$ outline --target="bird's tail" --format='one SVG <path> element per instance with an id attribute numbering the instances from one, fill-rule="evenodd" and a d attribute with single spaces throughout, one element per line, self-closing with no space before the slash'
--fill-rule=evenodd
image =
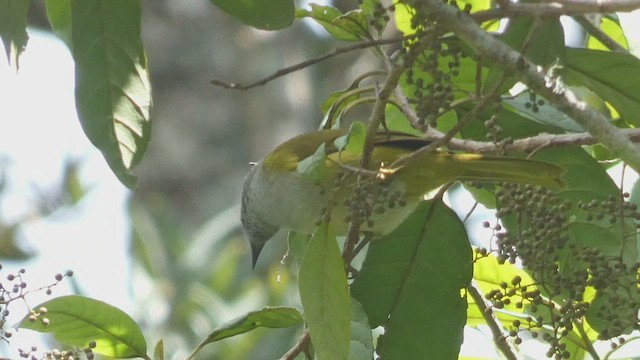
<path id="1" fill-rule="evenodd" d="M 440 154 L 439 156 L 444 162 L 456 167 L 455 180 L 468 181 L 513 182 L 544 186 L 550 188 L 561 188 L 567 186 L 560 177 L 566 172 L 563 168 L 557 165 L 542 161 L 471 154 Z"/>

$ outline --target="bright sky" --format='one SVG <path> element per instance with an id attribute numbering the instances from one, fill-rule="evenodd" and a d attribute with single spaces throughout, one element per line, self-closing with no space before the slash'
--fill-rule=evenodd
<path id="1" fill-rule="evenodd" d="M 75 112 L 73 80 L 74 71 L 71 56 L 63 43 L 46 33 L 31 31 L 26 52 L 21 56 L 19 74 L 9 68 L 4 51 L 0 54 L 0 163 L 6 172 L 7 184 L 0 195 L 0 220 L 7 221 L 19 219 L 33 211 L 38 193 L 54 189 L 60 181 L 65 162 L 70 159 L 82 159 L 80 176 L 82 183 L 91 189 L 85 198 L 73 209 L 59 211 L 49 218 L 29 221 L 20 234 L 21 244 L 37 252 L 37 256 L 27 263 L 16 264 L 0 261 L 4 267 L 0 272 L 2 282 L 10 271 L 24 266 L 27 271 L 25 275 L 28 286 L 33 289 L 54 282 L 54 274 L 71 269 L 84 295 L 105 301 L 128 312 L 133 308 L 129 295 L 128 225 L 125 213 L 125 203 L 128 193 L 111 172 L 99 152 L 89 142 L 83 133 Z M 32 307 L 50 298 L 43 293 L 30 295 L 27 299 Z M 8 323 L 13 324 L 23 315 L 24 306 L 17 303 L 12 310 L 16 317 Z M 72 290 L 67 286 L 59 286 L 54 289 L 53 296 L 72 294 Z M 20 338 L 12 339 L 11 348 L 15 349 Z M 16 352 L 6 354 L 16 358 Z"/>

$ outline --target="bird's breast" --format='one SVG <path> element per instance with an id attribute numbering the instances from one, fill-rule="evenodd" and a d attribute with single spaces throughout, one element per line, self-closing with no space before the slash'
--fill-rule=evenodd
<path id="1" fill-rule="evenodd" d="M 253 179 L 262 183 L 253 183 L 253 187 L 264 190 L 255 200 L 255 208 L 263 219 L 269 223 L 294 230 L 311 233 L 315 230 L 319 220 L 330 218 L 337 235 L 343 235 L 347 233 L 350 220 L 357 218 L 361 224 L 361 230 L 381 234 L 385 234 L 396 228 L 417 205 L 420 199 L 414 195 L 407 197 L 405 184 L 396 180 L 381 181 L 375 178 L 367 179 L 356 186 L 355 175 L 344 176 L 337 173 L 323 185 L 319 185 L 295 171 L 270 173 L 265 176 L 257 176 Z"/>

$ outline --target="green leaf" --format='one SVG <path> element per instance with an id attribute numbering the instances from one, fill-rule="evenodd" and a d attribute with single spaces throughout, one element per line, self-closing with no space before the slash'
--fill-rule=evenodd
<path id="1" fill-rule="evenodd" d="M 236 335 L 245 333 L 260 327 L 275 328 L 284 328 L 304 323 L 301 313 L 296 309 L 289 307 L 264 307 L 258 310 L 249 312 L 225 323 L 213 330 L 202 344 L 203 345 L 231 337 Z"/>
<path id="2" fill-rule="evenodd" d="M 73 54 L 76 64 L 76 101 L 78 113 L 84 132 L 91 141 L 102 153 L 112 170 L 123 184 L 133 188 L 137 179 L 129 172 L 141 159 L 146 149 L 150 136 L 150 124 L 151 90 L 148 75 L 147 63 L 140 37 L 140 23 L 141 11 L 139 1 L 125 0 L 101 1 L 97 0 L 74 0 L 71 4 Z"/>
<path id="3" fill-rule="evenodd" d="M 622 256 L 624 264 L 632 264 L 636 262 L 637 258 L 636 241 L 629 241 L 623 242 L 619 231 L 619 225 L 613 225 L 608 227 L 604 227 L 592 222 L 575 221 L 568 225 L 575 240 L 582 245 L 598 249 L 602 255 L 614 258 Z"/>
<path id="4" fill-rule="evenodd" d="M 637 115 L 640 111 L 640 85 L 636 80 L 640 75 L 640 60 L 631 54 L 583 49 L 567 48 L 562 73 L 568 85 L 581 85 L 593 91 L 615 108 L 625 122 L 636 127 L 640 125 L 640 119 Z"/>
<path id="5" fill-rule="evenodd" d="M 29 329 L 44 333 L 52 333 L 58 341 L 64 344 L 86 348 L 91 341 L 96 341 L 96 346 L 93 351 L 110 357 L 121 358 L 146 357 L 147 345 L 142 333 L 133 319 L 125 313 L 117 308 L 104 302 L 76 295 L 58 297 L 39 305 L 34 309 L 47 308 L 46 314 L 41 314 L 36 322 L 29 322 L 29 314 L 19 323 L 19 328 Z M 44 325 L 42 320 L 46 317 L 49 321 L 49 325 Z"/>
<path id="6" fill-rule="evenodd" d="M 326 163 L 327 159 L 325 147 L 325 144 L 321 144 L 315 152 L 314 154 L 300 161 L 297 166 L 297 172 L 301 174 L 303 177 L 318 183 L 322 183 L 328 179 L 331 175 Z"/>
<path id="7" fill-rule="evenodd" d="M 45 0 L 46 11 L 49 22 L 54 32 L 67 46 L 73 52 L 72 28 L 71 19 L 71 0 Z"/>
<path id="8" fill-rule="evenodd" d="M 354 297 L 363 305 L 372 327 L 385 326 L 384 340 L 378 345 L 381 358 L 398 359 L 457 359 L 462 339 L 466 316 L 466 298 L 460 294 L 472 278 L 472 253 L 464 227 L 453 211 L 440 202 L 429 201 L 420 205 L 398 228 L 388 235 L 372 242 L 362 268 L 351 289 Z"/>
<path id="9" fill-rule="evenodd" d="M 30 4 L 30 0 L 0 0 L 0 37 L 3 41 L 7 58 L 10 65 L 17 71 L 19 67 L 19 57 L 26 47 L 28 36 L 26 31 L 27 21 L 27 14 Z"/>
<path id="10" fill-rule="evenodd" d="M 619 44 L 626 49 L 629 49 L 628 44 L 622 28 L 620 24 L 619 20 L 615 14 L 603 14 L 600 25 L 600 29 L 606 34 Z M 609 51 L 609 48 L 607 47 L 594 37 L 589 35 L 587 43 L 587 48 L 595 50 L 600 50 Z"/>
<path id="11" fill-rule="evenodd" d="M 341 151 L 349 152 L 349 153 L 357 155 L 361 155 L 364 148 L 365 139 L 366 135 L 366 128 L 363 122 L 359 121 L 354 121 L 351 125 L 348 133 L 344 136 L 339 137 L 334 141 L 334 145 Z"/>
<path id="12" fill-rule="evenodd" d="M 395 21 L 397 29 L 405 35 L 411 35 L 415 33 L 416 29 L 411 26 L 411 20 L 415 13 L 415 9 L 406 4 L 402 3 L 397 3 L 394 10 Z"/>
<path id="13" fill-rule="evenodd" d="M 351 300 L 348 291 L 346 273 L 334 232 L 329 223 L 323 223 L 315 231 L 305 253 L 299 272 L 299 284 L 300 296 L 313 345 L 319 360 L 344 360 L 348 359 L 351 328 Z"/>
<path id="14" fill-rule="evenodd" d="M 356 300 L 352 298 L 351 300 L 352 308 L 351 335 L 349 355 L 348 360 L 371 360 L 374 352 L 372 338 L 372 334 L 367 316 L 361 304 Z"/>
<path id="15" fill-rule="evenodd" d="M 331 35 L 337 39 L 347 41 L 356 41 L 370 38 L 368 30 L 368 23 L 366 15 L 360 10 L 353 10 L 344 14 L 336 8 L 331 6 L 323 6 L 316 4 L 310 3 L 311 11 L 302 10 L 298 12 L 298 17 L 310 17 L 327 30 Z"/>
<path id="16" fill-rule="evenodd" d="M 559 111 L 553 105 L 545 104 L 538 106 L 538 111 L 534 112 L 527 104 L 531 103 L 530 97 L 528 92 L 524 92 L 512 98 L 502 100 L 502 104 L 511 111 L 525 118 L 541 124 L 554 126 L 566 131 L 575 132 L 582 132 L 585 130 L 570 117 L 564 113 Z M 536 101 L 542 100 L 540 97 Z"/>
<path id="17" fill-rule="evenodd" d="M 153 359 L 156 360 L 164 360 L 164 350 L 163 339 L 159 340 L 154 348 Z"/>
<path id="18" fill-rule="evenodd" d="M 283 29 L 290 26 L 294 19 L 295 11 L 294 2 L 291 0 L 210 0 L 213 4 L 228 14 L 238 19 L 247 25 L 264 30 L 276 30 Z"/>

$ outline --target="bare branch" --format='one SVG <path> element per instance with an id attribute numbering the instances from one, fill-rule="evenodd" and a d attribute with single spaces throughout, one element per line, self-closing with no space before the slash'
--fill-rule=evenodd
<path id="1" fill-rule="evenodd" d="M 597 140 L 616 154 L 636 171 L 640 171 L 640 151 L 623 133 L 601 114 L 578 99 L 570 90 L 563 86 L 556 86 L 555 80 L 547 77 L 544 71 L 505 44 L 483 30 L 467 15 L 457 9 L 438 0 L 421 0 L 418 6 L 425 6 L 429 12 L 439 19 L 439 24 L 446 27 L 479 53 L 483 57 L 488 58 L 502 65 L 506 71 L 510 72 L 535 91 L 550 101 L 559 110 L 570 116 L 581 126 L 594 136 Z M 640 6 L 640 1 L 633 1 L 635 5 Z M 615 0 L 611 2 L 621 4 Z M 594 11 L 600 11 L 599 7 Z"/>
<path id="2" fill-rule="evenodd" d="M 551 134 L 545 133 L 526 138 L 514 140 L 512 143 L 504 145 L 504 150 L 508 151 L 523 152 L 531 152 L 535 150 L 546 148 L 559 148 L 573 146 L 593 145 L 600 141 L 590 134 L 586 133 L 564 134 Z M 448 141 L 447 146 L 450 149 L 463 151 L 473 153 L 492 153 L 496 151 L 495 143 L 491 142 L 486 142 L 453 138 Z M 621 133 L 630 140 L 634 142 L 640 142 L 640 129 L 622 129 Z M 436 141 L 444 137 L 444 134 L 434 129 L 430 129 L 425 138 Z"/>
<path id="3" fill-rule="evenodd" d="M 480 22 L 508 17 L 545 17 L 565 15 L 578 15 L 594 13 L 630 12 L 640 8 L 640 0 L 609 0 L 605 1 L 595 0 L 566 0 L 564 1 L 543 2 L 535 3 L 509 3 L 505 6 L 494 9 L 476 12 L 470 15 L 475 20 Z"/>
<path id="4" fill-rule="evenodd" d="M 305 329 L 295 345 L 286 353 L 282 356 L 280 360 L 292 360 L 296 358 L 296 356 L 306 351 L 309 345 L 310 341 L 310 337 L 309 330 Z"/>
<path id="5" fill-rule="evenodd" d="M 514 352 L 506 341 L 499 324 L 498 320 L 495 318 L 491 309 L 485 301 L 476 284 L 473 282 L 467 286 L 467 290 L 482 314 L 484 319 L 491 331 L 496 345 L 507 359 L 512 360 L 516 360 L 517 358 Z"/>
<path id="6" fill-rule="evenodd" d="M 391 44 L 400 42 L 408 38 L 406 37 L 397 37 L 395 38 L 372 40 L 360 42 L 352 45 L 336 48 L 331 52 L 318 57 L 309 59 L 291 66 L 280 69 L 271 75 L 249 84 L 244 85 L 239 83 L 231 83 L 216 79 L 210 81 L 211 84 L 227 89 L 242 90 L 248 90 L 260 86 L 262 86 L 273 80 L 291 73 L 305 68 L 323 61 L 335 56 L 357 50 L 360 50 L 376 46 Z"/>

